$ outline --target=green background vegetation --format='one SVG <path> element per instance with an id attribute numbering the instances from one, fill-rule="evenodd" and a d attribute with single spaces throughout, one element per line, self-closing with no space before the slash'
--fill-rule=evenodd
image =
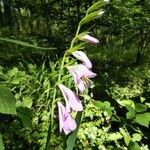
<path id="1" fill-rule="evenodd" d="M 44 149 L 47 134 L 50 99 L 52 99 L 53 87 L 58 77 L 58 72 L 61 58 L 75 34 L 79 21 L 83 18 L 88 8 L 95 2 L 91 0 L 77 0 L 0 0 L 0 132 L 0 150 L 2 149 L 2 138 L 6 150 L 40 150 Z M 149 0 L 113 0 L 103 8 L 106 11 L 102 17 L 83 26 L 82 30 L 91 29 L 91 34 L 100 40 L 100 44 L 94 46 L 88 45 L 85 51 L 92 61 L 93 65 L 93 69 L 98 75 L 94 80 L 95 85 L 91 92 L 91 98 L 86 94 L 84 100 L 85 106 L 83 122 L 82 121 L 74 150 L 90 150 L 94 149 L 107 150 L 148 150 L 150 147 L 150 132 L 149 128 L 150 120 L 150 4 Z M 51 149 L 62 150 L 63 141 L 66 137 L 62 135 L 58 132 L 57 111 L 55 114 L 56 123 L 54 127 Z M 34 46 L 14 44 L 9 41 L 1 38 L 20 40 L 28 43 Z M 52 48 L 50 49 L 38 49 L 37 46 L 39 47 Z M 69 79 L 67 75 L 64 75 L 63 80 Z"/>

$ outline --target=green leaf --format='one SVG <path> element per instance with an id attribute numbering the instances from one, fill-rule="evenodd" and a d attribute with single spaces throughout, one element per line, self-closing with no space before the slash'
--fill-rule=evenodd
<path id="1" fill-rule="evenodd" d="M 141 149 L 137 142 L 130 142 L 128 149 L 131 150 L 141 150 Z"/>
<path id="2" fill-rule="evenodd" d="M 27 127 L 32 128 L 32 114 L 31 110 L 25 107 L 17 107 L 17 115 L 18 117 L 21 121 L 24 127 Z"/>
<path id="3" fill-rule="evenodd" d="M 6 80 L 7 79 L 6 76 L 7 75 L 5 75 L 0 72 L 0 80 Z"/>
<path id="4" fill-rule="evenodd" d="M 30 44 L 26 42 L 21 42 L 23 41 L 16 40 L 5 38 L 0 37 L 0 41 L 2 41 L 16 44 L 24 46 L 33 48 L 38 49 L 51 50 L 49 49 L 53 50 L 51 49 L 57 49 L 55 48 L 46 48 L 40 47 Z"/>
<path id="5" fill-rule="evenodd" d="M 118 140 L 124 137 L 118 132 L 110 134 L 109 133 L 108 140 L 113 141 L 114 141 Z"/>
<path id="6" fill-rule="evenodd" d="M 136 111 L 139 112 L 143 112 L 147 110 L 147 106 L 143 104 L 139 103 L 136 103 L 135 106 Z"/>
<path id="7" fill-rule="evenodd" d="M 144 97 L 140 97 L 140 101 L 143 103 L 146 99 Z"/>
<path id="8" fill-rule="evenodd" d="M 107 101 L 102 102 L 98 101 L 93 101 L 93 105 L 94 105 L 99 108 L 100 108 L 100 110 L 104 111 L 104 115 L 107 114 L 107 116 L 112 116 L 112 110 L 115 108 L 111 107 L 111 106 L 109 102 Z"/>
<path id="9" fill-rule="evenodd" d="M 136 122 L 146 127 L 148 127 L 150 120 L 150 113 L 145 113 L 143 114 L 137 114 L 135 119 L 133 120 Z"/>
<path id="10" fill-rule="evenodd" d="M 150 107 L 150 103 L 145 103 L 145 104 L 149 109 Z"/>
<path id="11" fill-rule="evenodd" d="M 0 132 L 0 150 L 4 150 L 4 147 L 1 134 Z"/>
<path id="12" fill-rule="evenodd" d="M 126 107 L 129 106 L 130 106 L 134 108 L 135 108 L 135 106 L 134 101 L 129 99 L 130 100 L 120 100 L 116 101 L 121 105 Z"/>
<path id="13" fill-rule="evenodd" d="M 87 10 L 87 13 L 97 10 L 98 10 L 105 4 L 104 1 L 99 1 L 95 3 Z"/>
<path id="14" fill-rule="evenodd" d="M 24 97 L 23 100 L 23 107 L 31 108 L 31 107 L 33 103 L 31 97 Z"/>
<path id="15" fill-rule="evenodd" d="M 102 16 L 103 15 L 98 14 L 100 13 L 100 11 L 97 11 L 93 12 L 89 14 L 84 18 L 81 20 L 79 24 L 80 24 L 81 27 L 82 25 L 87 23 L 92 20 L 96 19 Z"/>
<path id="16" fill-rule="evenodd" d="M 99 101 L 94 101 L 93 104 L 101 109 L 102 108 L 104 107 L 104 103 L 103 103 Z"/>
<path id="17" fill-rule="evenodd" d="M 131 136 L 133 136 L 132 139 L 133 142 L 139 141 L 137 142 L 141 141 L 142 137 L 141 134 L 136 133 Z"/>
<path id="18" fill-rule="evenodd" d="M 128 111 L 126 114 L 127 119 L 133 119 L 134 118 L 136 113 L 134 108 L 128 105 L 125 107 L 129 110 Z"/>
<path id="19" fill-rule="evenodd" d="M 15 100 L 13 95 L 10 90 L 5 87 L 0 85 L 0 113 L 7 114 L 11 114 L 16 115 L 16 111 Z"/>
<path id="20" fill-rule="evenodd" d="M 65 54 L 69 55 L 73 53 L 75 51 L 80 50 L 78 49 L 83 49 L 85 44 L 88 42 L 84 42 L 80 44 L 75 46 L 72 48 L 66 51 L 68 52 Z"/>
<path id="21" fill-rule="evenodd" d="M 82 39 L 82 37 L 90 33 L 91 32 L 84 31 L 86 32 L 83 32 L 76 36 L 77 39 Z"/>
<path id="22" fill-rule="evenodd" d="M 7 73 L 8 77 L 12 78 L 12 77 L 16 76 L 17 73 L 18 75 L 18 71 L 19 71 L 17 67 L 14 67 L 14 68 L 8 71 Z"/>
<path id="23" fill-rule="evenodd" d="M 129 133 L 127 132 L 122 128 L 120 128 L 120 131 L 124 138 L 125 144 L 128 146 L 130 142 L 131 138 Z"/>
<path id="24" fill-rule="evenodd" d="M 110 107 L 111 107 L 109 102 L 107 101 L 102 102 L 98 101 L 93 101 L 93 104 L 103 110 L 108 110 L 109 109 L 110 111 Z"/>
<path id="25" fill-rule="evenodd" d="M 69 136 L 67 140 L 67 145 L 66 150 L 73 150 L 74 145 L 76 140 L 77 135 L 80 125 L 82 118 L 82 112 L 78 112 L 77 115 L 76 119 L 77 127 L 75 131 L 71 134 Z"/>

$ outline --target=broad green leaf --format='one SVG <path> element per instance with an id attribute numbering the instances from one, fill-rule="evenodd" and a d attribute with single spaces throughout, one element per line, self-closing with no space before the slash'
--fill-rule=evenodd
<path id="1" fill-rule="evenodd" d="M 128 111 L 126 114 L 127 119 L 133 119 L 134 118 L 136 113 L 134 108 L 128 105 L 125 107 L 129 110 Z"/>
<path id="2" fill-rule="evenodd" d="M 99 101 L 94 101 L 93 104 L 101 109 L 102 108 L 104 107 L 104 103 L 103 103 Z"/>
<path id="3" fill-rule="evenodd" d="M 25 107 L 17 107 L 17 115 L 18 117 L 21 121 L 23 126 L 26 127 L 32 128 L 32 114 L 31 110 Z"/>
<path id="4" fill-rule="evenodd" d="M 89 14 L 84 18 L 81 20 L 79 24 L 80 24 L 81 27 L 82 25 L 87 23 L 92 20 L 96 19 L 102 16 L 100 13 L 102 11 L 97 11 L 93 12 Z"/>
<path id="5" fill-rule="evenodd" d="M 107 101 L 102 102 L 100 101 L 93 101 L 93 104 L 103 110 L 111 109 L 110 108 L 110 103 Z"/>
<path id="6" fill-rule="evenodd" d="M 33 104 L 32 99 L 33 98 L 26 96 L 28 97 L 23 97 L 23 101 L 17 101 L 16 103 L 16 107 L 24 107 L 31 108 L 32 104 Z"/>
<path id="7" fill-rule="evenodd" d="M 23 100 L 23 107 L 31 108 L 31 107 L 33 103 L 31 97 L 24 97 Z"/>
<path id="8" fill-rule="evenodd" d="M 124 138 L 125 144 L 128 146 L 131 140 L 130 134 L 127 132 L 122 128 L 120 128 L 120 131 Z"/>
<path id="9" fill-rule="evenodd" d="M 98 10 L 105 4 L 104 1 L 99 1 L 95 3 L 87 10 L 87 13 L 89 13 L 93 11 Z"/>
<path id="10" fill-rule="evenodd" d="M 1 134 L 0 132 L 0 150 L 4 150 L 4 147 Z"/>
<path id="11" fill-rule="evenodd" d="M 73 53 L 75 51 L 80 50 L 78 49 L 83 49 L 85 44 L 88 42 L 84 42 L 80 44 L 75 46 L 72 48 L 68 50 L 67 50 L 66 54 L 69 55 Z"/>
<path id="12" fill-rule="evenodd" d="M 145 103 L 145 104 L 149 109 L 150 107 L 150 103 Z"/>
<path id="13" fill-rule="evenodd" d="M 130 106 L 134 108 L 135 108 L 135 106 L 134 101 L 133 101 L 129 99 L 130 100 L 125 100 L 117 101 L 119 104 L 126 107 L 126 106 Z"/>
<path id="14" fill-rule="evenodd" d="M 147 110 L 147 106 L 143 104 L 137 103 L 136 102 L 135 107 L 136 111 L 139 112 L 143 112 Z"/>
<path id="15" fill-rule="evenodd" d="M 150 119 L 150 113 L 146 113 L 142 114 L 137 114 L 135 119 L 133 120 L 136 122 L 146 127 L 150 126 L 149 125 Z"/>
<path id="16" fill-rule="evenodd" d="M 128 149 L 131 150 L 141 150 L 141 149 L 137 142 L 130 142 Z"/>
<path id="17" fill-rule="evenodd" d="M 18 70 L 19 71 L 17 67 L 13 67 L 13 69 L 9 70 L 7 73 L 8 77 L 10 77 L 10 78 L 17 75 L 15 74 L 18 74 Z"/>
<path id="18" fill-rule="evenodd" d="M 75 131 L 71 134 L 69 136 L 67 140 L 67 145 L 66 150 L 73 150 L 77 135 L 80 125 L 82 118 L 82 112 L 78 112 L 77 115 L 76 119 L 77 127 Z"/>
<path id="19" fill-rule="evenodd" d="M 132 135 L 133 137 L 132 136 L 132 141 L 134 142 L 138 141 L 137 142 L 141 141 L 142 137 L 141 134 L 136 133 Z"/>
<path id="20" fill-rule="evenodd" d="M 16 40 L 5 38 L 0 37 L 0 41 L 9 42 L 7 43 L 12 43 L 24 46 L 33 48 L 38 49 L 51 50 L 49 49 L 53 50 L 51 49 L 57 49 L 55 48 L 46 48 L 40 47 L 30 44 L 29 43 L 17 40 Z"/>
<path id="21" fill-rule="evenodd" d="M 144 97 L 140 97 L 140 101 L 143 103 L 146 99 Z"/>
<path id="22" fill-rule="evenodd" d="M 10 90 L 5 87 L 1 85 L 0 86 L 0 113 L 7 114 L 11 114 L 16 115 L 16 111 L 15 100 L 13 95 Z"/>
<path id="23" fill-rule="evenodd" d="M 111 106 L 109 102 L 107 101 L 102 102 L 98 101 L 93 101 L 93 105 L 94 105 L 99 108 L 103 111 L 104 111 L 104 115 L 107 114 L 108 116 L 112 116 L 112 110 L 115 108 L 111 107 Z"/>
<path id="24" fill-rule="evenodd" d="M 118 140 L 124 137 L 118 132 L 110 134 L 109 133 L 108 140 L 113 141 L 114 141 Z"/>

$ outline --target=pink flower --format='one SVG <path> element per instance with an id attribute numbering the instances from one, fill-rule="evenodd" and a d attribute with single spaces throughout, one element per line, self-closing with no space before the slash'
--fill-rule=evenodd
<path id="1" fill-rule="evenodd" d="M 63 130 L 66 135 L 70 133 L 71 131 L 75 130 L 77 125 L 76 124 L 75 120 L 71 117 L 71 114 L 67 112 L 66 108 L 63 106 L 61 102 L 58 102 L 58 106 L 59 120 L 59 129 L 61 133 L 62 131 Z"/>
<path id="2" fill-rule="evenodd" d="M 84 65 L 88 68 L 92 68 L 92 63 L 91 62 L 85 53 L 81 51 L 76 51 L 71 54 L 77 59 L 83 62 Z"/>
<path id="3" fill-rule="evenodd" d="M 84 92 L 85 89 L 91 86 L 91 80 L 88 78 L 93 78 L 97 75 L 91 71 L 85 66 L 81 64 L 78 65 L 70 66 L 67 67 L 70 73 L 73 77 L 75 83 L 78 87 L 81 92 Z"/>
<path id="4" fill-rule="evenodd" d="M 76 111 L 82 111 L 83 109 L 82 103 L 81 102 L 78 96 L 71 90 L 62 84 L 60 84 L 58 85 L 62 93 L 66 103 L 66 110 L 69 112 L 71 112 L 70 108 L 71 108 Z"/>
<path id="5" fill-rule="evenodd" d="M 89 35 L 84 35 L 81 39 L 85 41 L 87 41 L 91 43 L 95 44 L 99 43 L 99 40 Z"/>

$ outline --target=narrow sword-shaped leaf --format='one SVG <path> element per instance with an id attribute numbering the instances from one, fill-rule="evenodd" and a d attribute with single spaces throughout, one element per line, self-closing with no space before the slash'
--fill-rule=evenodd
<path id="1" fill-rule="evenodd" d="M 94 11 L 99 9 L 105 4 L 104 1 L 99 1 L 95 3 L 87 10 L 87 13 Z"/>
<path id="2" fill-rule="evenodd" d="M 82 120 L 82 112 L 78 112 L 77 115 L 76 120 L 77 126 L 76 130 L 73 130 L 75 131 L 71 134 L 70 135 L 67 140 L 67 145 L 65 150 L 73 150 L 77 136 L 79 130 L 80 124 Z"/>
<path id="3" fill-rule="evenodd" d="M 103 13 L 100 13 L 104 10 L 98 10 L 100 11 L 95 11 L 89 14 L 84 18 L 81 20 L 79 24 L 80 24 L 81 27 L 82 25 L 87 23 L 91 21 L 92 20 L 97 19 L 102 16 Z"/>
<path id="4" fill-rule="evenodd" d="M 45 48 L 33 45 L 26 42 L 25 42 L 18 40 L 11 39 L 5 38 L 0 37 L 0 41 L 2 41 L 16 44 L 24 46 L 33 48 L 38 49 L 51 50 L 49 49 L 53 50 L 51 49 L 57 49 L 55 48 Z"/>
<path id="5" fill-rule="evenodd" d="M 73 53 L 75 51 L 79 50 L 80 49 L 84 49 L 84 45 L 88 42 L 84 42 L 80 44 L 75 46 L 72 48 L 68 49 L 66 54 L 69 55 Z"/>

